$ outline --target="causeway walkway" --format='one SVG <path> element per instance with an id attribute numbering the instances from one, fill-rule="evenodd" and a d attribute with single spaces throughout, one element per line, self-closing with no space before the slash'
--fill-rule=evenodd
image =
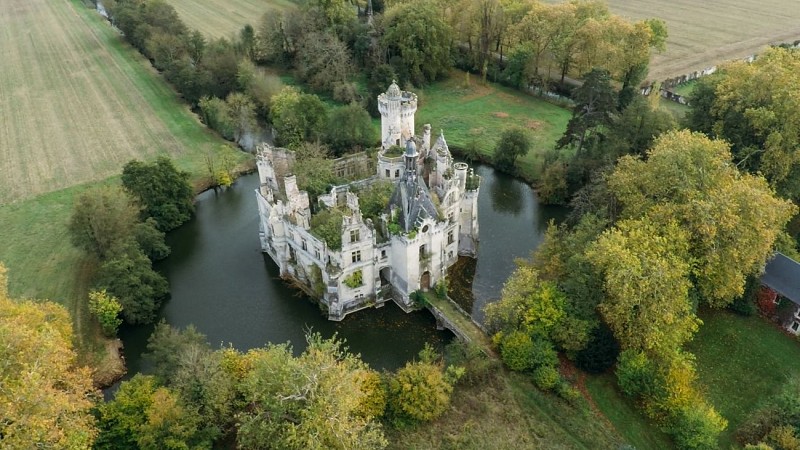
<path id="1" fill-rule="evenodd" d="M 471 318 L 462 308 L 449 298 L 443 299 L 432 292 L 423 293 L 427 302 L 427 307 L 437 320 L 437 325 L 450 330 L 454 333 L 457 338 L 463 342 L 472 343 L 479 346 L 487 356 L 496 357 L 496 353 L 493 348 L 491 340 L 482 327 Z"/>

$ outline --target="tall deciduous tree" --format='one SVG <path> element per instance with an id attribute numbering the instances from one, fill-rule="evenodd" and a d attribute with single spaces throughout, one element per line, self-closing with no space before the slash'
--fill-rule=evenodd
<path id="1" fill-rule="evenodd" d="M 313 449 L 372 449 L 385 447 L 387 443 L 380 427 L 362 408 L 364 399 L 369 395 L 367 381 L 362 372 L 369 369 L 358 358 L 346 352 L 341 343 L 335 340 L 324 340 L 318 335 L 310 335 L 308 339 L 308 348 L 298 357 L 293 357 L 290 348 L 284 344 L 250 352 L 248 357 L 252 363 L 252 368 L 243 380 L 242 389 L 246 400 L 251 406 L 238 416 L 238 442 L 241 447 L 251 449 L 280 448 Z"/>
<path id="2" fill-rule="evenodd" d="M 116 245 L 131 238 L 139 221 L 140 208 L 135 205 L 128 194 L 118 187 L 102 187 L 84 192 L 78 198 L 73 208 L 73 212 L 68 225 L 71 242 L 76 246 L 104 260 Z"/>
<path id="3" fill-rule="evenodd" d="M 125 189 L 138 199 L 144 207 L 144 218 L 151 217 L 156 220 L 159 229 L 163 231 L 170 231 L 190 219 L 194 210 L 192 189 L 189 183 L 189 174 L 176 168 L 168 157 L 160 156 L 152 163 L 147 163 L 135 160 L 131 161 L 124 166 L 122 176 L 122 183 Z"/>
<path id="4" fill-rule="evenodd" d="M 320 139 L 324 133 L 324 129 L 327 124 L 327 112 L 323 103 L 316 95 L 301 93 L 293 87 L 285 87 L 272 98 L 272 107 L 270 113 L 273 125 L 278 135 L 277 138 L 278 142 L 291 148 L 295 148 L 305 141 L 315 141 Z"/>
<path id="5" fill-rule="evenodd" d="M 649 352 L 663 356 L 669 355 L 689 340 L 697 329 L 700 322 L 694 315 L 689 297 L 690 282 L 688 278 L 690 271 L 688 234 L 674 223 L 658 226 L 646 219 L 621 221 L 615 229 L 605 231 L 587 253 L 590 260 L 604 275 L 606 298 L 598 308 L 623 348 Z"/>
<path id="6" fill-rule="evenodd" d="M 389 62 L 403 81 L 408 81 L 418 85 L 433 81 L 447 74 L 452 66 L 451 47 L 453 43 L 452 30 L 433 3 L 419 0 L 413 2 L 397 4 L 386 11 L 383 20 L 385 31 L 381 41 L 386 50 Z"/>
<path id="7" fill-rule="evenodd" d="M 124 319 L 129 323 L 135 324 L 152 322 L 163 298 L 167 295 L 169 289 L 167 280 L 152 269 L 151 262 L 138 246 L 130 244 L 121 244 L 112 251 L 100 267 L 97 275 L 96 284 L 99 289 L 104 289 L 119 300 L 123 308 L 122 313 Z"/>
<path id="8" fill-rule="evenodd" d="M 176 394 L 164 387 L 159 386 L 154 377 L 138 374 L 130 380 L 122 383 L 113 400 L 103 404 L 98 408 L 99 422 L 101 433 L 94 448 L 105 450 L 130 449 L 211 449 L 211 443 L 200 431 L 200 418 L 192 408 L 181 404 Z"/>
<path id="9" fill-rule="evenodd" d="M 692 111 L 688 117 L 690 126 L 694 129 L 731 142 L 736 165 L 755 173 L 761 172 L 780 195 L 796 200 L 800 199 L 800 115 L 800 95 L 795 88 L 800 80 L 800 52 L 794 49 L 772 48 L 767 50 L 751 63 L 735 62 L 724 67 L 715 76 L 701 82 L 698 89 L 691 98 Z"/>
<path id="10" fill-rule="evenodd" d="M 305 81 L 313 90 L 331 93 L 336 84 L 346 82 L 352 71 L 352 61 L 348 48 L 337 36 L 330 32 L 313 32 L 303 36 L 300 43 L 296 63 L 297 73 L 301 80 Z"/>
<path id="11" fill-rule="evenodd" d="M 503 131 L 497 143 L 494 154 L 495 164 L 501 169 L 513 173 L 515 163 L 518 157 L 526 155 L 530 149 L 531 143 L 528 134 L 524 129 L 517 127 L 513 127 Z"/>
<path id="12" fill-rule="evenodd" d="M 778 234 L 797 210 L 790 202 L 778 199 L 763 177 L 739 173 L 732 162 L 728 144 L 722 141 L 713 141 L 700 134 L 680 131 L 666 134 L 657 139 L 646 161 L 629 156 L 623 157 L 609 180 L 609 187 L 621 204 L 623 218 L 639 219 L 646 216 L 660 224 L 679 223 L 689 238 L 689 250 L 693 263 L 691 273 L 704 300 L 714 307 L 725 306 L 742 293 L 747 276 L 756 273 L 763 268 Z"/>
<path id="13" fill-rule="evenodd" d="M 62 306 L 49 302 L 9 299 L 4 267 L 0 264 L 0 366 L 0 441 L 0 445 L 5 449 L 55 448 L 76 449 L 90 448 L 97 434 L 91 411 L 93 390 L 90 369 L 78 367 L 76 355 L 72 347 L 72 330 L 70 317 Z"/>
<path id="14" fill-rule="evenodd" d="M 332 112 L 327 127 L 326 140 L 338 155 L 350 150 L 357 149 L 364 149 L 378 141 L 369 115 L 365 109 L 356 103 L 351 103 L 350 105 L 336 109 Z"/>

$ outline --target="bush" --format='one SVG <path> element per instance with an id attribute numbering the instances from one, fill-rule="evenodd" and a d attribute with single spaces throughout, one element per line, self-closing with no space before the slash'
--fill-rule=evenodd
<path id="1" fill-rule="evenodd" d="M 560 376 L 556 368 L 551 366 L 541 366 L 534 370 L 533 375 L 533 380 L 537 387 L 543 390 L 549 390 L 554 388 L 560 380 Z"/>
<path id="2" fill-rule="evenodd" d="M 657 375 L 655 365 L 647 357 L 644 353 L 631 350 L 626 350 L 620 354 L 616 372 L 619 386 L 623 393 L 630 396 L 637 396 L 649 394 L 654 392 L 657 379 Z"/>
<path id="3" fill-rule="evenodd" d="M 390 379 L 389 386 L 389 405 L 395 417 L 401 420 L 420 421 L 428 421 L 436 419 L 446 411 L 449 405 L 452 386 L 446 380 L 440 366 L 433 364 L 421 362 L 409 362 Z"/>
<path id="4" fill-rule="evenodd" d="M 535 350 L 533 341 L 529 335 L 521 331 L 514 331 L 509 333 L 504 334 L 500 342 L 500 348 L 501 358 L 506 365 L 512 370 L 519 371 L 524 371 L 534 368 L 533 359 Z"/>
<path id="5" fill-rule="evenodd" d="M 565 164 L 560 161 L 555 161 L 546 166 L 539 181 L 536 186 L 539 199 L 545 204 L 552 205 L 564 205 L 568 200 L 569 195 L 567 181 L 567 169 Z"/>
<path id="6" fill-rule="evenodd" d="M 101 326 L 103 333 L 106 337 L 112 337 L 116 336 L 117 331 L 123 320 L 118 315 L 122 310 L 122 306 L 116 298 L 107 294 L 105 290 L 93 291 L 89 293 L 89 302 L 88 304 L 90 313 L 97 319 Z"/>
<path id="7" fill-rule="evenodd" d="M 678 411 L 671 419 L 668 431 L 675 441 L 676 445 L 681 449 L 704 450 L 710 450 L 718 448 L 717 438 L 727 425 L 727 421 L 720 416 L 715 410 L 704 405 L 692 405 Z"/>
<path id="8" fill-rule="evenodd" d="M 568 383 L 563 380 L 557 384 L 555 388 L 557 395 L 558 395 L 569 403 L 574 405 L 578 403 L 578 402 L 582 396 L 580 392 L 575 388 Z"/>
<path id="9" fill-rule="evenodd" d="M 361 103 L 361 97 L 358 92 L 356 85 L 351 82 L 338 82 L 333 85 L 333 98 L 338 102 L 346 104 L 354 103 Z"/>

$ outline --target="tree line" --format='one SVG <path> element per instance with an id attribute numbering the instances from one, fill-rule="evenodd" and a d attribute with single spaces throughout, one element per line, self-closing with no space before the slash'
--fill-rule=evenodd
<path id="1" fill-rule="evenodd" d="M 596 68 L 586 75 L 584 84 L 575 91 L 573 115 L 556 149 L 547 159 L 538 191 L 547 202 L 569 202 L 573 208 L 568 222 L 550 227 L 542 244 L 530 260 L 521 261 L 503 289 L 501 301 L 487 308 L 487 317 L 504 361 L 512 369 L 530 372 L 536 381 L 543 371 L 542 348 L 558 349 L 587 372 L 602 372 L 615 366 L 619 388 L 641 404 L 645 413 L 668 433 L 680 448 L 709 449 L 717 447 L 716 436 L 728 425 L 698 389 L 694 357 L 683 348 L 703 324 L 697 315 L 698 308 L 729 308 L 741 314 L 752 314 L 758 276 L 775 249 L 797 259 L 797 232 L 791 221 L 796 220 L 798 195 L 792 175 L 796 169 L 793 126 L 798 116 L 790 93 L 800 55 L 794 49 L 770 48 L 752 64 L 736 62 L 722 67 L 717 74 L 699 81 L 688 114 L 680 123 L 658 109 L 657 99 L 636 98 L 623 109 L 609 72 Z M 784 393 L 752 416 L 736 433 L 740 442 L 758 448 L 781 448 L 798 441 L 791 416 L 774 405 L 796 409 Z"/>

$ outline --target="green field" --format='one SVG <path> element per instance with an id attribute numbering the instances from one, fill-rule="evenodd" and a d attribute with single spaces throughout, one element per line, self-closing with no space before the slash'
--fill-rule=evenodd
<path id="1" fill-rule="evenodd" d="M 233 150 L 201 124 L 144 58 L 126 44 L 101 17 L 77 0 L 12 0 L 3 9 L 14 13 L 0 15 L 0 52 L 6 56 L 0 70 L 0 163 L 0 260 L 8 267 L 10 292 L 13 297 L 47 298 L 63 304 L 72 312 L 79 344 L 97 345 L 88 324 L 83 302 L 94 265 L 69 243 L 66 226 L 77 193 L 100 183 L 114 183 L 124 163 L 134 158 L 146 159 L 165 153 L 173 157 L 179 167 L 192 172 L 198 183 L 205 168 L 205 156 L 210 153 L 228 152 L 241 161 L 244 155 Z"/>
<path id="2" fill-rule="evenodd" d="M 471 77 L 470 85 L 466 86 L 464 71 L 455 71 L 449 79 L 417 91 L 420 100 L 416 116 L 416 125 L 419 130 L 426 123 L 431 124 L 435 140 L 442 129 L 449 146 L 463 149 L 472 142 L 476 143 L 481 153 L 486 156 L 491 155 L 502 132 L 509 127 L 516 126 L 529 130 L 533 148 L 526 156 L 519 159 L 517 165 L 523 177 L 528 180 L 535 180 L 540 173 L 544 152 L 554 148 L 555 143 L 563 133 L 572 114 L 567 110 L 512 89 L 495 84 L 481 85 L 476 77 Z"/>
<path id="3" fill-rule="evenodd" d="M 243 26 L 249 24 L 256 28 L 265 12 L 276 12 L 296 7 L 296 3 L 290 0 L 167 0 L 175 9 L 188 27 L 199 31 L 213 38 L 225 37 L 229 38 L 239 32 Z"/>

